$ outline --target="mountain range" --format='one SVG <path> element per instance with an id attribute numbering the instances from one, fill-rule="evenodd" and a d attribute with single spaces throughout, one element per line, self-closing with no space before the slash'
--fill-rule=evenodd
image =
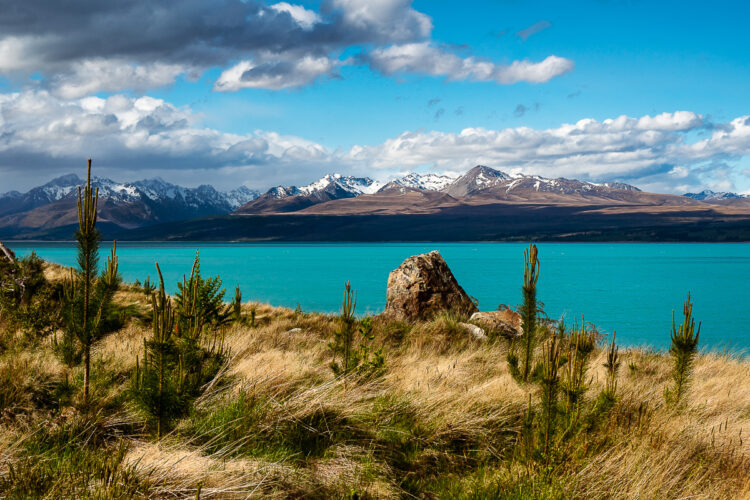
<path id="1" fill-rule="evenodd" d="M 172 184 L 158 178 L 125 183 L 116 182 L 109 179 L 94 177 L 91 184 L 99 191 L 99 222 L 124 228 L 133 228 L 147 225 L 229 213 L 258 196 L 258 192 L 243 186 L 229 192 L 221 192 L 208 185 L 202 185 L 195 188 L 186 188 Z M 77 202 L 78 188 L 86 182 L 74 174 L 67 174 L 23 193 L 13 191 L 0 195 L 0 228 L 22 231 L 41 232 L 53 228 L 74 224 L 77 220 Z"/>
<path id="2" fill-rule="evenodd" d="M 634 186 L 623 183 L 597 183 L 561 178 L 554 179 L 520 174 L 510 174 L 484 166 L 477 166 L 462 175 L 410 174 L 383 185 L 368 178 L 344 177 L 340 175 L 328 175 L 306 187 L 278 186 L 238 208 L 234 213 L 238 215 L 295 213 L 315 214 L 423 213 L 460 205 L 482 205 L 498 203 L 536 203 L 566 205 L 617 204 L 662 205 L 694 205 L 699 199 L 692 197 L 651 193 L 644 192 Z M 713 201 L 712 197 L 701 201 Z"/>
<path id="3" fill-rule="evenodd" d="M 99 188 L 99 221 L 105 236 L 132 239 L 224 239 L 271 240 L 278 239 L 325 240 L 493 239 L 517 238 L 526 235 L 577 235 L 635 227 L 645 235 L 653 226 L 676 228 L 687 223 L 700 225 L 702 232 L 716 224 L 750 224 L 750 196 L 708 191 L 678 195 L 645 192 L 632 185 L 617 182 L 597 183 L 564 178 L 550 179 L 539 176 L 512 174 L 478 165 L 463 174 L 410 174 L 383 184 L 370 178 L 329 174 L 306 186 L 276 186 L 263 193 L 242 187 L 225 193 L 207 185 L 187 189 L 156 178 L 122 184 L 105 178 L 93 178 L 93 185 Z M 70 173 L 24 193 L 11 192 L 0 195 L 0 238 L 39 239 L 69 239 L 77 219 L 76 204 L 77 188 L 85 181 Z M 730 239 L 740 234 L 733 229 Z"/>

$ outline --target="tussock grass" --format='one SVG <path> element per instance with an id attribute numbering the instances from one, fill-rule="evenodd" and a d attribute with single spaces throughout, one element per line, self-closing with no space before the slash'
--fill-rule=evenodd
<path id="1" fill-rule="evenodd" d="M 298 312 L 256 303 L 242 304 L 243 318 L 254 308 L 256 326 L 237 321 L 223 330 L 224 345 L 229 351 L 227 364 L 196 402 L 194 410 L 159 442 L 146 432 L 145 423 L 125 396 L 144 339 L 149 336 L 147 297 L 137 289 L 126 288 L 115 297 L 119 305 L 132 311 L 121 329 L 99 340 L 92 352 L 92 399 L 95 407 L 83 415 L 72 409 L 81 396 L 81 368 L 69 368 L 58 361 L 49 342 L 8 348 L 0 357 L 0 497 L 194 498 L 200 487 L 201 498 L 681 498 L 750 498 L 750 362 L 746 357 L 702 352 L 696 357 L 690 390 L 681 408 L 666 406 L 663 389 L 671 382 L 669 355 L 637 349 L 621 350 L 615 407 L 592 428 L 558 445 L 556 453 L 567 458 L 544 466 L 520 459 L 517 444 L 531 386 L 516 383 L 506 361 L 508 346 L 503 342 L 477 342 L 457 324 L 464 319 L 446 314 L 415 325 L 374 320 L 375 339 L 385 354 L 385 369 L 379 376 L 366 377 L 351 373 L 337 378 L 331 371 L 329 343 L 338 324 L 334 316 Z M 604 388 L 606 351 L 598 346 L 590 358 L 588 403 Z"/>

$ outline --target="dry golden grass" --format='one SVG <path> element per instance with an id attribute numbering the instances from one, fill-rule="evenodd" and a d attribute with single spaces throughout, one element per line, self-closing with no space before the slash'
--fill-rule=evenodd
<path id="1" fill-rule="evenodd" d="M 560 445 L 570 458 L 555 467 L 551 478 L 540 467 L 515 461 L 515 442 L 530 391 L 537 398 L 534 388 L 517 385 L 507 369 L 505 343 L 482 343 L 461 332 L 449 316 L 413 326 L 397 342 L 388 332 L 389 325 L 375 323 L 387 359 L 382 376 L 335 378 L 331 370 L 328 343 L 337 324 L 335 317 L 300 313 L 261 304 L 244 304 L 244 314 L 255 306 L 257 326 L 233 325 L 222 333 L 230 355 L 223 379 L 198 400 L 195 420 L 185 419 L 159 444 L 138 427 L 117 437 L 130 444 L 124 462 L 152 486 L 143 496 L 191 498 L 201 484 L 203 498 L 292 497 L 324 498 L 344 497 L 355 492 L 362 498 L 451 497 L 493 498 L 497 493 L 515 498 L 750 498 L 750 363 L 747 358 L 707 353 L 698 356 L 687 403 L 679 410 L 664 405 L 664 389 L 669 382 L 669 358 L 664 354 L 633 350 L 622 351 L 617 386 L 617 403 L 599 428 Z M 113 406 L 125 389 L 149 329 L 137 319 L 95 345 L 94 362 L 113 374 L 110 385 L 99 390 L 98 397 Z M 247 445 L 255 436 L 244 434 L 226 441 L 224 431 L 208 429 L 196 434 L 196 424 L 244 399 L 262 409 L 245 428 L 262 437 L 263 442 Z M 78 373 L 60 364 L 45 345 L 14 354 L 18 362 L 32 366 L 27 370 L 55 381 Z M 7 473 L 7 465 L 19 461 L 18 438 L 33 431 L 33 420 L 22 428 L 12 421 L 0 422 L 0 477 Z M 298 432 L 325 441 L 324 449 L 306 456 L 287 444 L 275 444 L 278 432 Z M 592 358 L 587 401 L 591 401 L 605 386 L 604 353 L 598 350 Z M 119 293 L 118 302 L 148 312 L 146 296 L 134 289 Z M 230 430 L 244 417 L 229 413 L 220 423 Z M 137 421 L 138 415 L 124 402 L 124 420 Z M 0 369 L 8 370 L 9 359 L 1 358 Z"/>

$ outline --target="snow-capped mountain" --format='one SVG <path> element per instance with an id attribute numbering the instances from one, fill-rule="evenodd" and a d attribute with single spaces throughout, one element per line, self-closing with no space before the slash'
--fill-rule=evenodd
<path id="1" fill-rule="evenodd" d="M 401 186 L 409 188 L 430 191 L 441 191 L 454 182 L 460 177 L 460 174 L 440 174 L 428 173 L 424 174 L 410 173 L 389 183 L 391 186 Z"/>
<path id="2" fill-rule="evenodd" d="M 367 177 L 361 178 L 350 176 L 343 176 L 340 174 L 328 174 L 318 180 L 305 186 L 298 187 L 296 186 L 277 186 L 269 190 L 266 194 L 276 199 L 280 199 L 292 196 L 307 196 L 314 195 L 321 192 L 328 192 L 332 193 L 338 190 L 354 196 L 373 193 L 382 187 L 381 184 Z"/>
<path id="3" fill-rule="evenodd" d="M 698 193 L 685 193 L 683 196 L 697 200 L 701 201 L 705 201 L 728 200 L 737 199 L 750 198 L 750 195 L 746 195 L 729 192 L 715 192 L 711 190 L 706 189 Z"/>
<path id="4" fill-rule="evenodd" d="M 501 185 L 506 182 L 510 181 L 514 178 L 505 173 L 482 165 L 473 168 L 442 190 L 452 196 L 458 198 L 467 196 L 471 196 L 479 192 Z"/>
<path id="5" fill-rule="evenodd" d="M 510 198 L 539 198 L 542 194 L 573 195 L 584 197 L 591 197 L 620 198 L 630 193 L 641 192 L 638 188 L 628 184 L 615 182 L 598 183 L 562 178 L 551 179 L 535 175 L 510 174 L 484 166 L 476 166 L 443 190 L 454 197 L 462 197 L 482 195 L 503 199 Z"/>
<path id="6" fill-rule="evenodd" d="M 301 187 L 293 186 L 277 186 L 270 189 L 264 194 L 239 208 L 236 213 L 283 212 L 297 211 L 312 205 L 338 199 L 357 197 L 363 194 L 371 194 L 377 192 L 383 185 L 367 177 L 362 178 L 337 174 L 328 174 L 320 179 L 310 184 Z"/>
<path id="7" fill-rule="evenodd" d="M 312 206 L 336 200 L 344 200 L 370 194 L 386 203 L 386 194 L 390 197 L 399 193 L 405 195 L 409 192 L 439 193 L 444 194 L 454 201 L 477 197 L 497 200 L 538 202 L 554 198 L 556 202 L 565 199 L 580 201 L 584 199 L 631 201 L 638 197 L 639 189 L 627 184 L 614 182 L 606 183 L 596 183 L 562 178 L 550 179 L 539 176 L 511 174 L 480 165 L 473 168 L 464 174 L 411 173 L 382 185 L 368 178 L 345 177 L 339 174 L 329 174 L 317 181 L 303 187 L 289 186 L 276 186 L 257 199 L 239 208 L 236 213 L 241 214 L 268 213 L 288 213 L 307 209 Z M 412 197 L 410 204 L 421 203 L 413 201 L 421 198 Z M 331 210 L 341 208 L 340 202 Z M 431 197 L 429 203 L 439 203 Z M 367 197 L 367 203 L 374 203 Z"/>
<path id="8" fill-rule="evenodd" d="M 134 227 L 147 224 L 229 213 L 260 194 L 243 186 L 228 192 L 220 192 L 211 186 L 203 185 L 196 188 L 187 188 L 172 184 L 158 178 L 126 183 L 121 183 L 106 178 L 92 177 L 92 185 L 98 189 L 100 216 L 103 220 L 127 227 Z M 0 225 L 53 224 L 65 224 L 75 211 L 78 188 L 86 182 L 73 173 L 55 179 L 26 193 L 11 192 L 0 196 Z"/>

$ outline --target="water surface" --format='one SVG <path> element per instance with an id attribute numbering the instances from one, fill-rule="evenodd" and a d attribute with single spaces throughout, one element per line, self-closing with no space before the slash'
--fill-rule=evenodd
<path id="1" fill-rule="evenodd" d="M 618 342 L 627 345 L 649 345 L 661 349 L 668 347 L 672 309 L 677 311 L 678 320 L 688 290 L 695 300 L 694 315 L 702 324 L 701 345 L 708 348 L 742 350 L 750 347 L 750 244 L 543 243 L 539 245 L 541 265 L 539 296 L 551 318 L 584 316 L 606 333 L 617 331 Z M 200 249 L 203 276 L 220 274 L 230 299 L 235 285 L 240 285 L 244 300 L 257 300 L 294 308 L 297 303 L 306 311 L 335 312 L 340 308 L 344 282 L 349 279 L 358 293 L 357 313 L 379 313 L 384 307 L 387 275 L 408 256 L 437 249 L 444 257 L 464 289 L 478 300 L 481 310 L 492 310 L 500 304 L 516 305 L 520 300 L 520 288 L 523 276 L 523 244 L 508 243 L 262 244 L 202 243 L 118 243 L 121 273 L 127 282 L 156 276 L 154 262 L 159 262 L 170 292 L 175 292 L 177 281 L 189 273 L 196 249 Z M 75 250 L 72 243 L 23 243 L 7 244 L 22 256 L 35 250 L 43 258 L 65 265 L 75 265 Z M 102 260 L 110 246 L 102 245 Z"/>

